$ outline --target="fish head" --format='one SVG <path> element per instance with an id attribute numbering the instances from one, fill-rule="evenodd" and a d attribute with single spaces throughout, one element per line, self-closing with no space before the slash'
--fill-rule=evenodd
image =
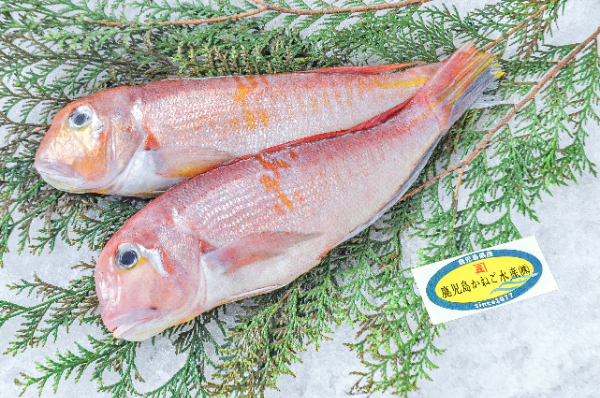
<path id="1" fill-rule="evenodd" d="M 58 112 L 43 139 L 35 155 L 34 166 L 45 181 L 59 189 L 77 193 L 88 192 L 104 193 L 104 189 L 121 173 L 135 152 L 142 144 L 144 135 L 140 128 L 140 122 L 135 118 L 140 112 L 133 98 L 134 87 L 119 87 L 106 90 L 72 102 Z"/>
<path id="2" fill-rule="evenodd" d="M 146 217 L 142 218 L 133 217 L 108 242 L 98 259 L 95 270 L 96 287 L 102 320 L 115 337 L 132 341 L 140 341 L 153 336 L 172 326 L 189 321 L 200 313 L 199 309 L 207 298 L 202 271 L 199 265 L 200 251 L 194 233 L 189 230 L 179 228 L 167 218 L 149 215 L 146 211 Z"/>

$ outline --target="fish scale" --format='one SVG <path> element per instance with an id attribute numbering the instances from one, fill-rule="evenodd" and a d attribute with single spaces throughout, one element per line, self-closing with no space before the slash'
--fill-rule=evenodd
<path id="1" fill-rule="evenodd" d="M 237 77 L 233 80 L 221 81 L 218 87 L 214 79 L 185 80 L 178 87 L 172 82 L 163 82 L 170 87 L 167 96 L 161 84 L 155 83 L 152 90 L 144 90 L 142 97 L 143 107 L 148 131 L 153 134 L 161 145 L 188 145 L 195 144 L 210 145 L 213 137 L 221 137 L 221 150 L 240 156 L 298 138 L 298 130 L 317 132 L 325 132 L 348 129 L 396 105 L 407 97 L 399 96 L 398 88 L 418 88 L 426 80 L 418 75 L 424 70 L 434 70 L 435 66 L 426 65 L 404 73 L 375 76 L 337 75 L 273 75 L 261 77 Z M 315 104 L 311 112 L 306 112 L 310 104 Z M 277 134 L 273 134 L 272 126 L 277 126 Z M 241 150 L 239 142 L 248 145 Z M 360 109 L 369 104 L 370 110 Z M 406 78 L 409 72 L 414 78 Z M 171 129 L 164 129 L 165 124 Z"/>

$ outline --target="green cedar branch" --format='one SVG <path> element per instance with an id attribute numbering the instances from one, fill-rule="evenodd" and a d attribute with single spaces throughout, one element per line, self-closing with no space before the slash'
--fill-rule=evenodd
<path id="1" fill-rule="evenodd" d="M 502 128 L 507 125 L 520 110 L 528 103 L 534 99 L 536 94 L 552 79 L 586 47 L 593 41 L 597 39 L 600 34 L 600 25 L 587 39 L 582 42 L 567 56 L 563 59 L 543 78 L 537 84 L 523 100 L 516 104 L 508 115 L 498 124 L 494 128 L 490 129 L 485 137 L 477 147 L 464 161 L 459 164 L 460 170 L 454 196 L 454 201 L 457 202 L 460 188 L 465 170 L 467 166 L 482 150 L 486 148 L 492 137 Z"/>
<path id="2" fill-rule="evenodd" d="M 579 44 L 572 52 L 557 64 L 555 68 L 551 71 L 542 79 L 536 83 L 530 83 L 536 85 L 523 100 L 513 106 L 512 111 L 499 123 L 493 128 L 488 130 L 487 134 L 481 142 L 475 149 L 466 159 L 436 175 L 407 193 L 399 200 L 401 202 L 408 198 L 413 196 L 422 190 L 451 173 L 460 169 L 456 186 L 454 200 L 457 201 L 459 189 L 462 183 L 464 172 L 469 163 L 488 145 L 490 140 L 498 131 L 509 123 L 525 105 L 534 99 L 536 94 L 570 62 L 591 42 L 598 38 L 600 31 L 600 26 L 595 32 L 584 41 Z M 494 41 L 494 45 L 499 44 Z M 494 47 L 489 45 L 485 47 Z"/>
<path id="3" fill-rule="evenodd" d="M 92 346 L 91 350 L 76 342 L 78 353 L 68 351 L 63 354 L 58 352 L 56 361 L 46 357 L 46 364 L 36 363 L 37 369 L 43 374 L 37 378 L 21 373 L 23 380 L 15 379 L 15 384 L 23 387 L 20 396 L 30 387 L 36 385 L 40 396 L 48 381 L 52 379 L 52 385 L 55 395 L 62 379 L 66 380 L 75 373 L 75 382 L 80 380 L 85 370 L 93 364 L 98 365 L 93 373 L 92 379 L 98 382 L 100 391 L 113 392 L 113 397 L 127 398 L 130 394 L 139 395 L 132 383 L 131 374 L 138 380 L 142 380 L 134 363 L 136 346 L 140 343 L 118 340 L 113 337 L 99 340 L 88 335 L 88 341 Z M 108 385 L 103 385 L 103 372 L 113 367 L 121 371 L 121 381 Z"/>
<path id="4" fill-rule="evenodd" d="M 3 354 L 15 354 L 25 351 L 28 347 L 34 347 L 45 344 L 50 336 L 56 341 L 59 329 L 64 327 L 67 331 L 74 322 L 100 324 L 99 318 L 96 314 L 98 303 L 95 293 L 95 286 L 93 277 L 87 276 L 71 281 L 69 288 L 62 288 L 43 281 L 36 274 L 32 283 L 22 279 L 20 283 L 15 283 L 8 285 L 9 289 L 16 291 L 17 295 L 26 291 L 28 296 L 35 292 L 41 299 L 42 303 L 31 306 L 23 306 L 5 300 L 0 301 L 0 326 L 10 319 L 17 317 L 23 317 L 22 329 L 16 333 L 17 340 L 10 342 L 11 347 Z M 83 267 L 88 265 L 81 263 L 74 267 Z"/>
<path id="5" fill-rule="evenodd" d="M 320 15 L 343 14 L 394 9 L 398 9 L 412 5 L 423 4 L 433 0 L 407 0 L 395 3 L 391 3 L 375 5 L 369 5 L 357 7 L 339 8 L 331 8 L 312 10 L 306 10 L 276 6 L 265 2 L 261 0 L 250 0 L 262 7 L 249 11 L 232 15 L 210 18 L 196 20 L 178 21 L 162 21 L 155 23 L 144 23 L 147 25 L 194 25 L 214 23 L 246 18 L 255 15 L 270 11 L 274 11 L 282 14 L 307 15 Z M 124 26 L 133 24 L 123 22 L 101 21 L 84 20 L 83 23 L 110 26 Z"/>
<path id="6" fill-rule="evenodd" d="M 545 11 L 547 10 L 548 6 L 544 5 L 538 9 L 535 13 L 530 16 L 510 30 L 492 42 L 486 45 L 483 49 L 485 51 L 489 51 L 497 45 L 508 39 L 511 36 L 528 24 L 528 23 L 536 18 Z"/>

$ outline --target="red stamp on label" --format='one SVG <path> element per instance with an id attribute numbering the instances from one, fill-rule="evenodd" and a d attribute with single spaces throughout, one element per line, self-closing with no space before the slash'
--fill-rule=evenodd
<path id="1" fill-rule="evenodd" d="M 485 262 L 480 262 L 482 263 L 473 264 L 473 267 L 475 267 L 475 272 L 476 274 L 481 273 L 487 272 L 487 269 L 484 263 Z"/>

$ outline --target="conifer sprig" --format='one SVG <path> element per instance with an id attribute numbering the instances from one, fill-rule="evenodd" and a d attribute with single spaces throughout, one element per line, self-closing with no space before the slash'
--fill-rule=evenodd
<path id="1" fill-rule="evenodd" d="M 53 115 L 72 99 L 112 86 L 142 83 L 166 78 L 272 73 L 360 63 L 440 61 L 456 49 L 454 43 L 471 41 L 498 54 L 503 76 L 493 94 L 501 101 L 493 107 L 469 110 L 445 137 L 411 191 L 374 226 L 332 251 L 319 266 L 283 289 L 235 304 L 240 313 L 232 326 L 224 313 L 229 306 L 214 310 L 162 334 L 186 360 L 160 387 L 147 392 L 136 363 L 138 344 L 112 339 L 100 324 L 90 264 L 79 264 L 83 276 L 62 287 L 49 284 L 36 277 L 9 285 L 15 293 L 35 294 L 38 304 L 24 305 L 9 301 L 0 301 L 0 326 L 19 320 L 22 326 L 6 350 L 14 356 L 39 345 L 52 344 L 76 322 L 98 326 L 97 336 L 48 358 L 17 381 L 25 390 L 34 386 L 41 392 L 50 380 L 54 391 L 72 375 L 82 383 L 87 368 L 99 390 L 114 398 L 141 394 L 148 397 L 261 396 L 269 388 L 276 388 L 280 375 L 292 374 L 291 367 L 309 346 L 317 347 L 344 322 L 357 328 L 357 340 L 347 344 L 364 364 L 350 393 L 388 392 L 406 397 L 434 365 L 432 359 L 442 351 L 433 343 L 441 328 L 432 325 L 402 261 L 401 235 L 408 233 L 421 237 L 427 245 L 418 252 L 423 264 L 521 237 L 511 218 L 516 211 L 536 220 L 535 203 L 555 185 L 566 185 L 585 172 L 596 173 L 585 153 L 586 125 L 599 122 L 600 82 L 599 29 L 581 43 L 555 47 L 544 43 L 568 0 L 529 1 L 501 0 L 463 15 L 445 5 L 420 7 L 421 0 L 397 3 L 350 1 L 342 4 L 280 0 L 272 3 L 219 1 L 215 3 L 126 0 L 90 2 L 71 0 L 0 2 L 0 122 L 6 143 L 0 147 L 0 262 L 11 236 L 19 237 L 17 249 L 39 254 L 54 247 L 56 239 L 97 250 L 148 201 L 62 193 L 43 183 L 31 167 L 34 153 Z M 374 13 L 380 8 L 391 8 L 388 13 Z"/>
<path id="2" fill-rule="evenodd" d="M 297 2 L 300 6 L 296 8 L 275 5 L 259 0 L 249 0 L 261 7 L 252 9 L 239 13 L 210 18 L 184 20 L 182 19 L 174 21 L 162 20 L 155 22 L 145 22 L 146 26 L 155 24 L 160 26 L 169 25 L 197 25 L 214 23 L 247 18 L 253 16 L 271 11 L 280 14 L 293 14 L 298 16 L 309 15 L 314 16 L 338 14 L 351 14 L 364 12 L 397 9 L 405 7 L 427 3 L 432 0 L 405 0 L 401 2 L 366 5 L 361 1 L 356 3 L 360 3 L 350 7 L 334 7 L 333 2 L 330 4 L 323 1 L 316 4 L 317 9 L 309 9 L 309 6 L 303 2 Z M 124 22 L 93 20 L 86 19 L 82 21 L 87 24 L 94 24 L 106 26 L 122 26 L 133 25 L 129 22 Z M 166 2 L 163 8 L 167 13 L 170 8 Z M 150 15 L 157 16 L 156 11 Z M 283 1 L 279 2 L 283 4 L 288 4 Z"/>
<path id="3" fill-rule="evenodd" d="M 51 336 L 55 342 L 59 332 L 64 328 L 66 333 L 74 322 L 100 325 L 100 320 L 96 313 L 97 307 L 97 300 L 94 288 L 94 280 L 92 276 L 85 276 L 73 281 L 65 288 L 53 285 L 43 281 L 35 274 L 33 282 L 29 282 L 25 280 L 8 285 L 9 289 L 14 291 L 17 296 L 26 292 L 29 297 L 33 292 L 42 303 L 30 306 L 25 306 L 7 301 L 0 301 L 0 326 L 12 318 L 23 317 L 22 329 L 18 330 L 15 336 L 16 340 L 10 342 L 10 347 L 3 353 L 15 355 L 24 351 L 29 347 L 44 346 Z"/>

